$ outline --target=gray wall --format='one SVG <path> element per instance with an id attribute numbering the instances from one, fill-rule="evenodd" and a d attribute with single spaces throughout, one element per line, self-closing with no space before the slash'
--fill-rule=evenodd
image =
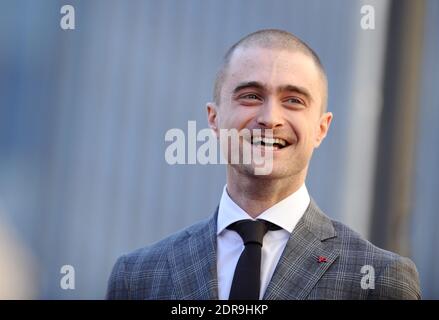
<path id="1" fill-rule="evenodd" d="M 0 16 L 0 203 L 12 229 L 16 230 L 32 253 L 40 271 L 38 297 L 63 299 L 78 298 L 103 298 L 110 270 L 117 256 L 155 241 L 212 213 L 218 202 L 225 179 L 223 166 L 182 165 L 170 166 L 164 161 L 165 133 L 170 128 L 187 129 L 187 120 L 196 120 L 198 130 L 206 126 L 205 103 L 210 100 L 215 71 L 225 50 L 243 35 L 262 28 L 281 28 L 294 32 L 318 52 L 327 70 L 330 85 L 329 108 L 335 116 L 329 136 L 314 156 L 307 184 L 311 194 L 331 217 L 347 222 L 367 237 L 376 139 L 367 129 L 375 128 L 381 106 L 379 93 L 386 31 L 388 1 L 367 1 L 376 7 L 376 30 L 366 32 L 360 28 L 360 2 L 343 0 L 333 1 L 230 1 L 102 1 L 69 1 L 76 8 L 76 30 L 63 32 L 59 27 L 61 1 L 1 1 Z M 424 238 L 415 237 L 413 242 L 416 261 L 422 270 L 423 285 L 431 297 L 439 297 L 438 276 L 423 248 L 432 241 L 438 245 L 439 239 L 433 239 L 434 229 L 428 219 L 439 220 L 433 209 L 436 203 L 434 186 L 425 194 L 425 185 L 437 183 L 420 164 L 420 181 L 416 189 L 420 200 L 414 219 L 423 221 Z M 422 104 L 423 121 L 427 124 L 438 111 L 437 104 L 433 107 L 429 102 L 437 101 L 428 81 L 438 76 L 429 68 L 437 56 L 438 8 L 431 0 L 426 46 L 425 90 L 430 94 Z M 72 264 L 76 271 L 76 290 L 60 290 L 60 266 Z M 427 162 L 433 171 L 439 148 L 420 143 L 420 163 Z M 421 213 L 428 208 L 429 219 Z M 431 133 L 422 131 L 421 138 Z M 366 88 L 369 95 L 363 99 Z"/>
<path id="2" fill-rule="evenodd" d="M 439 172 L 438 168 L 439 162 L 439 92 L 438 88 L 439 80 L 439 65 L 438 61 L 439 53 L 439 1 L 427 1 L 425 24 L 423 75 L 421 82 L 421 91 L 420 106 L 418 118 L 418 134 L 416 150 L 416 167 L 413 173 L 416 180 L 413 205 L 414 210 L 410 223 L 410 235 L 412 246 L 412 254 L 420 273 L 421 286 L 425 297 L 439 299 L 439 234 L 437 230 L 439 226 L 438 196 L 439 192 Z"/>

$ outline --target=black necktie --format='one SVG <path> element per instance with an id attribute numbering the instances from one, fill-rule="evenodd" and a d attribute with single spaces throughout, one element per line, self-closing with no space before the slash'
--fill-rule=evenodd
<path id="1" fill-rule="evenodd" d="M 245 247 L 240 257 L 236 267 L 229 297 L 229 300 L 258 300 L 260 291 L 261 250 L 264 236 L 268 230 L 279 230 L 281 228 L 267 221 L 259 220 L 240 220 L 230 225 L 227 229 L 236 231 L 241 237 L 244 243 Z"/>

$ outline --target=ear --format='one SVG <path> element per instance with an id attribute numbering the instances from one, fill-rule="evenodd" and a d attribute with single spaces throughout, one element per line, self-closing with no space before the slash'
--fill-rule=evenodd
<path id="1" fill-rule="evenodd" d="M 315 143 L 315 148 L 318 148 L 323 140 L 326 136 L 328 132 L 331 122 L 333 118 L 333 114 L 331 112 L 327 112 L 322 114 L 319 121 L 319 125 Z"/>
<path id="2" fill-rule="evenodd" d="M 215 103 L 211 102 L 210 102 L 206 104 L 207 110 L 207 114 L 209 127 L 214 131 L 217 137 L 219 137 L 219 131 L 217 122 L 217 108 L 218 108 Z"/>

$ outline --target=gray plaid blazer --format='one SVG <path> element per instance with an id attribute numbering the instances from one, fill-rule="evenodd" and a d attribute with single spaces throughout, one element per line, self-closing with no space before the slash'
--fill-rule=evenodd
<path id="1" fill-rule="evenodd" d="M 415 265 L 411 260 L 381 249 L 364 240 L 360 235 L 339 222 L 330 220 L 317 206 L 312 199 L 310 205 L 292 233 L 264 295 L 265 299 L 420 299 L 420 291 L 418 275 Z M 107 299 L 189 299 L 193 300 L 218 299 L 218 286 L 216 264 L 216 235 L 217 211 L 213 216 L 149 246 L 120 257 L 114 267 L 108 283 Z M 361 268 L 366 265 L 373 266 L 366 271 Z M 365 283 L 369 288 L 363 289 Z"/>

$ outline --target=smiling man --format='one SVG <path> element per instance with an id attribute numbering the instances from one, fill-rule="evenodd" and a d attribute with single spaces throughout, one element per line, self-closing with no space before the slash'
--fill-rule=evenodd
<path id="1" fill-rule="evenodd" d="M 272 156 L 272 168 L 268 174 L 261 175 L 255 174 L 255 163 L 228 163 L 227 168 L 227 181 L 218 207 L 213 216 L 159 242 L 119 258 L 110 277 L 107 298 L 112 299 L 390 299 L 420 299 L 419 281 L 415 265 L 408 259 L 376 247 L 343 224 L 332 220 L 324 214 L 310 196 L 305 185 L 306 176 L 313 151 L 320 145 L 328 133 L 333 115 L 326 110 L 327 96 L 327 77 L 318 56 L 302 41 L 290 33 L 279 30 L 261 30 L 245 37 L 229 49 L 217 76 L 214 91 L 214 102 L 207 104 L 208 123 L 219 138 L 221 130 L 250 131 L 250 138 L 243 141 Z"/>

